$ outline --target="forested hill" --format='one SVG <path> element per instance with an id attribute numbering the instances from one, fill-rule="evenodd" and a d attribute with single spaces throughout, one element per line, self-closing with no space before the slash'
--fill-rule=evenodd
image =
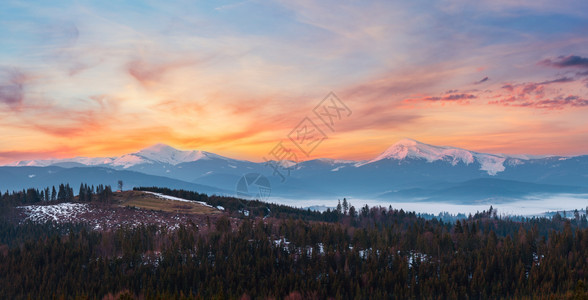
<path id="1" fill-rule="evenodd" d="M 481 299 L 522 298 L 586 299 L 588 276 L 588 223 L 585 215 L 577 214 L 567 218 L 557 215 L 552 218 L 535 218 L 516 220 L 501 218 L 489 210 L 455 222 L 445 222 L 394 209 L 379 207 L 352 208 L 348 203 L 326 213 L 194 193 L 151 188 L 146 190 L 223 207 L 225 211 L 209 216 L 201 223 L 192 222 L 190 218 L 179 226 L 171 228 L 151 223 L 117 226 L 96 230 L 84 223 L 54 221 L 43 223 L 15 219 L 13 213 L 25 204 L 27 191 L 1 195 L 3 214 L 0 227 L 0 298 L 65 299 L 252 299 Z M 117 194 L 103 187 L 100 195 L 87 191 L 86 197 L 67 200 L 79 203 L 99 203 L 103 209 L 116 211 Z M 125 213 L 140 213 L 141 208 L 126 209 Z M 53 205 L 51 200 L 41 205 Z M 160 212 L 168 218 L 170 212 Z"/>

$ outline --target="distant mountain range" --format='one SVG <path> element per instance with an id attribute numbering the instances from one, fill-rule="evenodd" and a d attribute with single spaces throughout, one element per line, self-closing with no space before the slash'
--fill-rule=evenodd
<path id="1" fill-rule="evenodd" d="M 150 164 L 160 164 L 177 165 L 182 163 L 198 161 L 202 159 L 217 158 L 224 158 L 215 154 L 202 151 L 181 151 L 164 144 L 157 144 L 137 152 L 116 157 L 80 157 L 61 159 L 19 161 L 8 166 L 61 166 L 65 167 L 86 166 L 101 166 L 119 169 L 126 169 L 137 165 Z"/>
<path id="2" fill-rule="evenodd" d="M 557 156 L 510 155 L 481 153 L 453 147 L 428 145 L 411 139 L 403 139 L 393 145 L 377 157 L 363 161 L 351 161 L 327 159 L 316 159 L 297 163 L 287 162 L 291 167 L 290 174 L 283 183 L 280 177 L 273 175 L 273 169 L 266 164 L 234 159 L 203 151 L 182 151 L 163 144 L 158 144 L 134 153 L 113 157 L 59 159 L 20 161 L 0 168 L 0 190 L 22 189 L 28 187 L 43 187 L 64 182 L 77 186 L 81 182 L 116 185 L 118 179 L 125 181 L 125 189 L 137 186 L 163 186 L 188 189 L 213 194 L 233 195 L 239 178 L 248 173 L 259 173 L 265 175 L 270 181 L 273 196 L 290 199 L 329 199 L 346 197 L 373 198 L 384 200 L 437 201 L 460 203 L 509 201 L 535 195 L 562 193 L 588 193 L 588 155 L 568 157 Z"/>

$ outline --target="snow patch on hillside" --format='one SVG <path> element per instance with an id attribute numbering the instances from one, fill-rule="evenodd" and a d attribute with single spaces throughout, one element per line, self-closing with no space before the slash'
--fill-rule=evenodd
<path id="1" fill-rule="evenodd" d="M 27 219 L 36 222 L 40 222 L 53 221 L 57 222 L 65 219 L 74 220 L 80 215 L 90 211 L 87 204 L 73 203 L 59 203 L 61 204 L 49 205 L 41 205 L 21 206 L 16 208 L 22 209 L 27 216 Z"/>
<path id="2" fill-rule="evenodd" d="M 58 224 L 73 223 L 82 223 L 87 225 L 95 230 L 113 230 L 121 226 L 134 228 L 143 224 L 153 224 L 172 231 L 178 229 L 181 224 L 187 224 L 188 220 L 192 220 L 198 226 L 206 226 L 204 218 L 186 214 L 172 214 L 149 210 L 136 209 L 131 207 L 121 207 L 117 205 L 111 206 L 93 203 L 60 203 L 58 204 L 21 206 L 17 207 L 22 222 L 29 221 L 36 223 L 54 222 Z"/>
<path id="3" fill-rule="evenodd" d="M 476 154 L 476 160 L 481 164 L 480 170 L 486 171 L 488 174 L 493 176 L 500 172 L 505 170 L 504 164 L 503 164 L 506 159 L 507 158 L 490 155 L 482 154 Z"/>
<path id="4" fill-rule="evenodd" d="M 172 196 L 170 196 L 158 193 L 146 191 L 144 192 L 150 194 L 157 196 L 159 198 L 167 200 L 178 201 L 184 202 L 197 203 L 203 205 L 203 206 L 212 207 L 212 206 L 204 202 L 199 201 L 189 200 Z"/>

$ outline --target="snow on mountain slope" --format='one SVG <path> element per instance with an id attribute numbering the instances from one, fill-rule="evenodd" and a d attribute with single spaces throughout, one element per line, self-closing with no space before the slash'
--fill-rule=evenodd
<path id="1" fill-rule="evenodd" d="M 403 139 L 390 147 L 377 157 L 363 164 L 367 164 L 386 159 L 391 159 L 402 160 L 408 158 L 416 158 L 425 159 L 429 162 L 440 160 L 446 157 L 452 158 L 452 164 L 455 165 L 460 161 L 466 164 L 471 164 L 474 160 L 472 152 L 457 148 L 451 147 L 433 146 L 421 143 L 415 140 L 409 139 Z"/>
<path id="2" fill-rule="evenodd" d="M 144 149 L 132 155 L 145 158 L 152 161 L 167 163 L 172 165 L 176 165 L 182 163 L 196 161 L 202 159 L 208 159 L 211 157 L 216 155 L 202 151 L 184 151 L 178 150 L 174 148 L 164 144 L 157 144 L 150 147 Z"/>
<path id="3" fill-rule="evenodd" d="M 44 167 L 58 164 L 69 163 L 77 163 L 82 165 L 86 165 L 90 166 L 111 164 L 115 158 L 105 157 L 96 157 L 92 158 L 88 157 L 74 157 L 76 158 L 57 159 L 37 160 L 23 161 L 19 161 L 6 166 L 29 166 Z"/>
<path id="4" fill-rule="evenodd" d="M 338 160 L 323 158 L 303 162 L 283 161 L 287 168 L 296 165 L 298 170 L 307 166 L 317 168 L 316 161 L 326 166 L 332 166 L 329 170 L 335 172 L 344 167 L 360 167 L 384 160 L 422 159 L 428 162 L 445 161 L 455 166 L 461 163 L 467 165 L 478 163 L 481 170 L 486 172 L 490 175 L 495 175 L 504 171 L 507 167 L 521 165 L 530 160 L 546 158 L 550 156 L 488 154 L 476 152 L 454 147 L 429 145 L 407 138 L 399 141 L 373 159 L 364 161 L 358 161 Z M 79 157 L 67 159 L 58 159 L 22 161 L 8 165 L 11 166 L 76 166 L 76 164 L 90 166 L 102 166 L 126 169 L 140 164 L 168 164 L 174 166 L 183 163 L 202 160 L 219 159 L 236 162 L 237 160 L 202 151 L 182 151 L 164 144 L 157 144 L 137 152 L 116 157 L 101 157 L 95 158 Z M 233 163 L 230 168 L 237 168 Z"/>
<path id="5" fill-rule="evenodd" d="M 117 157 L 98 157 L 94 158 L 80 157 L 61 159 L 21 161 L 8 165 L 11 166 L 38 166 L 42 167 L 47 166 L 68 163 L 77 163 L 82 165 L 91 166 L 108 165 L 116 167 L 128 168 L 136 165 L 143 164 L 164 163 L 172 165 L 176 165 L 181 163 L 197 161 L 202 159 L 219 158 L 224 158 L 215 154 L 197 150 L 187 151 L 178 150 L 170 146 L 163 144 L 157 144 L 152 146 L 131 154 L 127 154 Z"/>
<path id="6" fill-rule="evenodd" d="M 504 155 L 499 155 L 479 153 L 454 147 L 444 146 L 435 146 L 422 143 L 415 140 L 406 138 L 401 140 L 390 147 L 385 151 L 374 159 L 356 164 L 358 167 L 380 161 L 386 159 L 403 160 L 408 158 L 417 159 L 423 159 L 429 162 L 441 160 L 449 161 L 454 166 L 461 162 L 467 165 L 477 162 L 481 165 L 480 170 L 486 171 L 490 175 L 494 175 L 505 170 L 504 162 L 510 156 Z M 519 160 L 524 159 L 524 156 L 516 156 Z"/>
<path id="7" fill-rule="evenodd" d="M 342 160 L 326 158 L 320 158 L 315 160 L 328 164 L 332 165 L 339 164 L 353 164 L 357 163 L 356 161 L 348 160 Z"/>
<path id="8" fill-rule="evenodd" d="M 486 171 L 490 175 L 494 175 L 505 170 L 504 161 L 508 158 L 504 157 L 501 157 L 493 155 L 481 154 L 475 154 L 476 160 L 481 164 L 480 170 Z"/>

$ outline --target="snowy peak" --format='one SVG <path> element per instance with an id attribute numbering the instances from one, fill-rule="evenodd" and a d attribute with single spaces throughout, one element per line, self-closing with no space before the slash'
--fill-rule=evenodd
<path id="1" fill-rule="evenodd" d="M 20 161 L 9 165 L 12 166 L 38 166 L 65 165 L 78 164 L 88 166 L 112 166 L 126 169 L 133 166 L 141 164 L 146 164 L 163 163 L 173 165 L 205 159 L 218 158 L 227 159 L 215 154 L 202 151 L 184 151 L 176 149 L 168 145 L 162 144 L 157 144 L 134 153 L 124 155 L 116 157 L 80 157 L 61 159 L 35 160 L 27 161 Z"/>
<path id="2" fill-rule="evenodd" d="M 200 151 L 193 150 L 191 151 L 183 151 L 179 150 L 167 145 L 163 144 L 156 144 L 133 154 L 130 154 L 130 156 L 136 156 L 140 157 L 145 158 L 151 161 L 165 163 L 175 165 L 182 163 L 196 161 L 202 159 L 208 159 L 213 156 L 211 153 Z"/>
<path id="3" fill-rule="evenodd" d="M 490 175 L 495 175 L 508 167 L 512 167 L 526 163 L 531 160 L 542 159 L 550 156 L 516 155 L 492 154 L 480 153 L 459 148 L 446 146 L 436 146 L 422 143 L 413 139 L 406 138 L 397 142 L 373 159 L 364 161 L 350 161 L 327 159 L 318 159 L 306 162 L 298 162 L 288 161 L 286 167 L 292 167 L 296 164 L 298 169 L 308 165 L 318 169 L 322 165 L 330 167 L 332 171 L 337 171 L 344 167 L 348 170 L 354 167 L 360 167 L 387 160 L 401 161 L 406 160 L 423 160 L 429 163 L 439 161 L 447 163 L 451 166 L 460 166 L 465 165 L 476 167 Z M 153 166 L 160 164 L 176 166 L 180 164 L 204 160 L 218 161 L 220 166 L 226 166 L 227 162 L 235 162 L 240 161 L 207 152 L 195 150 L 185 151 L 177 149 L 165 144 L 155 144 L 140 151 L 115 157 L 81 157 L 61 159 L 22 161 L 11 164 L 8 166 L 59 166 L 64 167 L 95 166 L 114 167 L 118 169 L 125 169 L 136 166 L 149 164 Z M 237 168 L 230 164 L 229 168 Z M 566 158 L 561 156 L 560 160 Z"/>
<path id="4" fill-rule="evenodd" d="M 505 170 L 504 163 L 508 157 L 503 155 L 483 154 L 459 148 L 446 146 L 436 146 L 430 145 L 411 139 L 406 138 L 399 141 L 375 158 L 369 161 L 356 165 L 361 166 L 387 159 L 401 160 L 410 159 L 423 159 L 428 162 L 432 162 L 441 160 L 450 162 L 454 166 L 461 163 L 468 165 L 477 162 L 480 164 L 480 170 L 487 172 L 490 175 L 494 175 Z"/>
<path id="5" fill-rule="evenodd" d="M 422 143 L 415 140 L 406 138 L 399 141 L 390 147 L 385 151 L 370 162 L 373 162 L 385 159 L 391 159 L 402 160 L 408 158 L 424 159 L 430 162 L 447 158 L 451 158 L 453 166 L 454 165 L 461 161 L 466 164 L 471 164 L 474 160 L 473 152 L 458 148 L 443 146 L 434 146 Z"/>
<path id="6" fill-rule="evenodd" d="M 174 148 L 166 144 L 160 143 L 158 143 L 143 149 L 136 153 L 166 153 L 179 152 L 180 150 Z"/>

